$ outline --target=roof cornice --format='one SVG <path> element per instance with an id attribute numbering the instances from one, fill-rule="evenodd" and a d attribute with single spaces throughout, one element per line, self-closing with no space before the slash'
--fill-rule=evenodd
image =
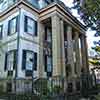
<path id="1" fill-rule="evenodd" d="M 56 6 L 63 12 L 67 15 L 65 16 L 67 16 L 73 20 L 74 22 L 80 26 L 82 27 L 80 28 L 82 28 L 86 31 L 87 30 L 85 26 L 75 17 L 74 17 L 70 11 L 66 9 L 64 9 L 66 8 L 56 2 L 53 3 L 44 8 L 40 10 L 40 13 L 44 12 L 53 7 Z"/>

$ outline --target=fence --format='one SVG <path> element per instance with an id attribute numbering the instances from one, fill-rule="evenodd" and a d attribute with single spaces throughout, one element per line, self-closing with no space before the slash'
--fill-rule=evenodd
<path id="1" fill-rule="evenodd" d="M 48 79 L 44 78 L 34 79 L 35 80 L 31 79 L 15 79 L 17 80 L 11 79 L 6 79 L 0 80 L 0 99 L 3 98 L 6 100 L 66 100 L 66 98 L 70 100 L 71 100 L 70 97 L 72 97 L 75 99 L 73 100 L 78 100 L 77 98 L 80 96 L 81 84 L 82 86 L 81 81 L 83 79 L 78 78 L 74 78 L 68 79 L 60 77 L 53 77 Z M 73 82 L 74 82 L 74 86 L 73 86 Z M 72 88 L 75 87 L 75 91 L 74 88 Z"/>

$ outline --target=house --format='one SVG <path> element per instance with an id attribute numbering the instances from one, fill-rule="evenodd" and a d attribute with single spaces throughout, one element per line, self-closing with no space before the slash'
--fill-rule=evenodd
<path id="1" fill-rule="evenodd" d="M 88 69 L 87 51 L 86 42 L 86 30 L 84 26 L 72 15 L 70 11 L 61 1 L 57 0 L 1 0 L 0 3 L 0 78 L 5 78 L 9 77 L 19 79 L 24 78 L 22 79 L 35 78 L 43 78 L 59 76 L 66 77 L 70 80 L 72 80 L 72 78 L 80 77 L 81 71 L 83 67 L 87 73 Z M 75 89 L 75 84 L 76 84 L 73 80 L 72 85 L 73 89 Z M 81 57 L 80 54 L 80 47 L 81 49 Z"/>

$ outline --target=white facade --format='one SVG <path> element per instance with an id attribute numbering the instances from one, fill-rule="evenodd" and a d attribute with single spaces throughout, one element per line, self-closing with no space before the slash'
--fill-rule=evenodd
<path id="1" fill-rule="evenodd" d="M 19 11 L 10 16 L 6 19 L 4 21 L 0 22 L 0 25 L 3 25 L 2 39 L 0 41 L 0 46 L 1 44 L 0 51 L 0 56 L 1 54 L 0 59 L 0 77 L 3 78 L 5 77 L 6 79 L 7 75 L 7 71 L 8 70 L 4 71 L 5 61 L 5 53 L 12 50 L 17 50 L 17 38 L 18 32 L 15 33 L 9 36 L 7 35 L 8 33 L 7 34 L 8 30 L 8 24 L 9 20 L 10 20 L 15 17 L 19 15 L 19 13 L 20 11 L 20 23 L 19 36 L 20 34 L 19 38 L 20 36 L 19 47 L 19 52 L 18 65 L 17 72 L 18 72 L 17 74 L 19 78 L 24 78 L 25 76 L 25 71 L 23 71 L 21 70 L 22 64 L 22 51 L 23 49 L 28 50 L 35 52 L 37 52 L 37 56 L 39 53 L 39 38 L 37 34 L 37 36 L 33 36 L 29 34 L 24 32 L 24 16 L 28 16 L 36 21 L 38 21 L 38 17 L 28 12 L 23 9 L 19 9 L 21 10 Z M 34 77 L 38 76 L 38 71 L 34 71 Z M 15 77 L 15 71 L 14 69 L 13 77 Z M 37 61 L 38 63 L 36 64 L 39 64 L 39 62 L 38 58 Z M 18 21 L 17 24 L 19 24 Z M 38 65 L 37 66 L 38 69 Z"/>

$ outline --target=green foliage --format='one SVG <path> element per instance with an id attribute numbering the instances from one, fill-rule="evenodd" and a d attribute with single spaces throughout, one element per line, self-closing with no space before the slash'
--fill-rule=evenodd
<path id="1" fill-rule="evenodd" d="M 55 94 L 60 94 L 63 89 L 61 86 L 56 85 L 52 88 L 52 92 Z"/>
<path id="2" fill-rule="evenodd" d="M 45 95 L 43 96 L 48 95 L 49 91 L 49 90 L 47 86 L 47 80 L 45 79 L 39 79 L 34 83 L 34 87 L 38 94 L 39 93 L 41 95 Z"/>
<path id="3" fill-rule="evenodd" d="M 100 0 L 74 0 L 73 4 L 74 2 L 74 7 L 73 8 L 78 10 L 78 14 L 79 13 L 81 18 L 84 22 L 87 28 L 89 27 L 93 30 L 96 30 L 99 34 L 100 32 Z"/>

